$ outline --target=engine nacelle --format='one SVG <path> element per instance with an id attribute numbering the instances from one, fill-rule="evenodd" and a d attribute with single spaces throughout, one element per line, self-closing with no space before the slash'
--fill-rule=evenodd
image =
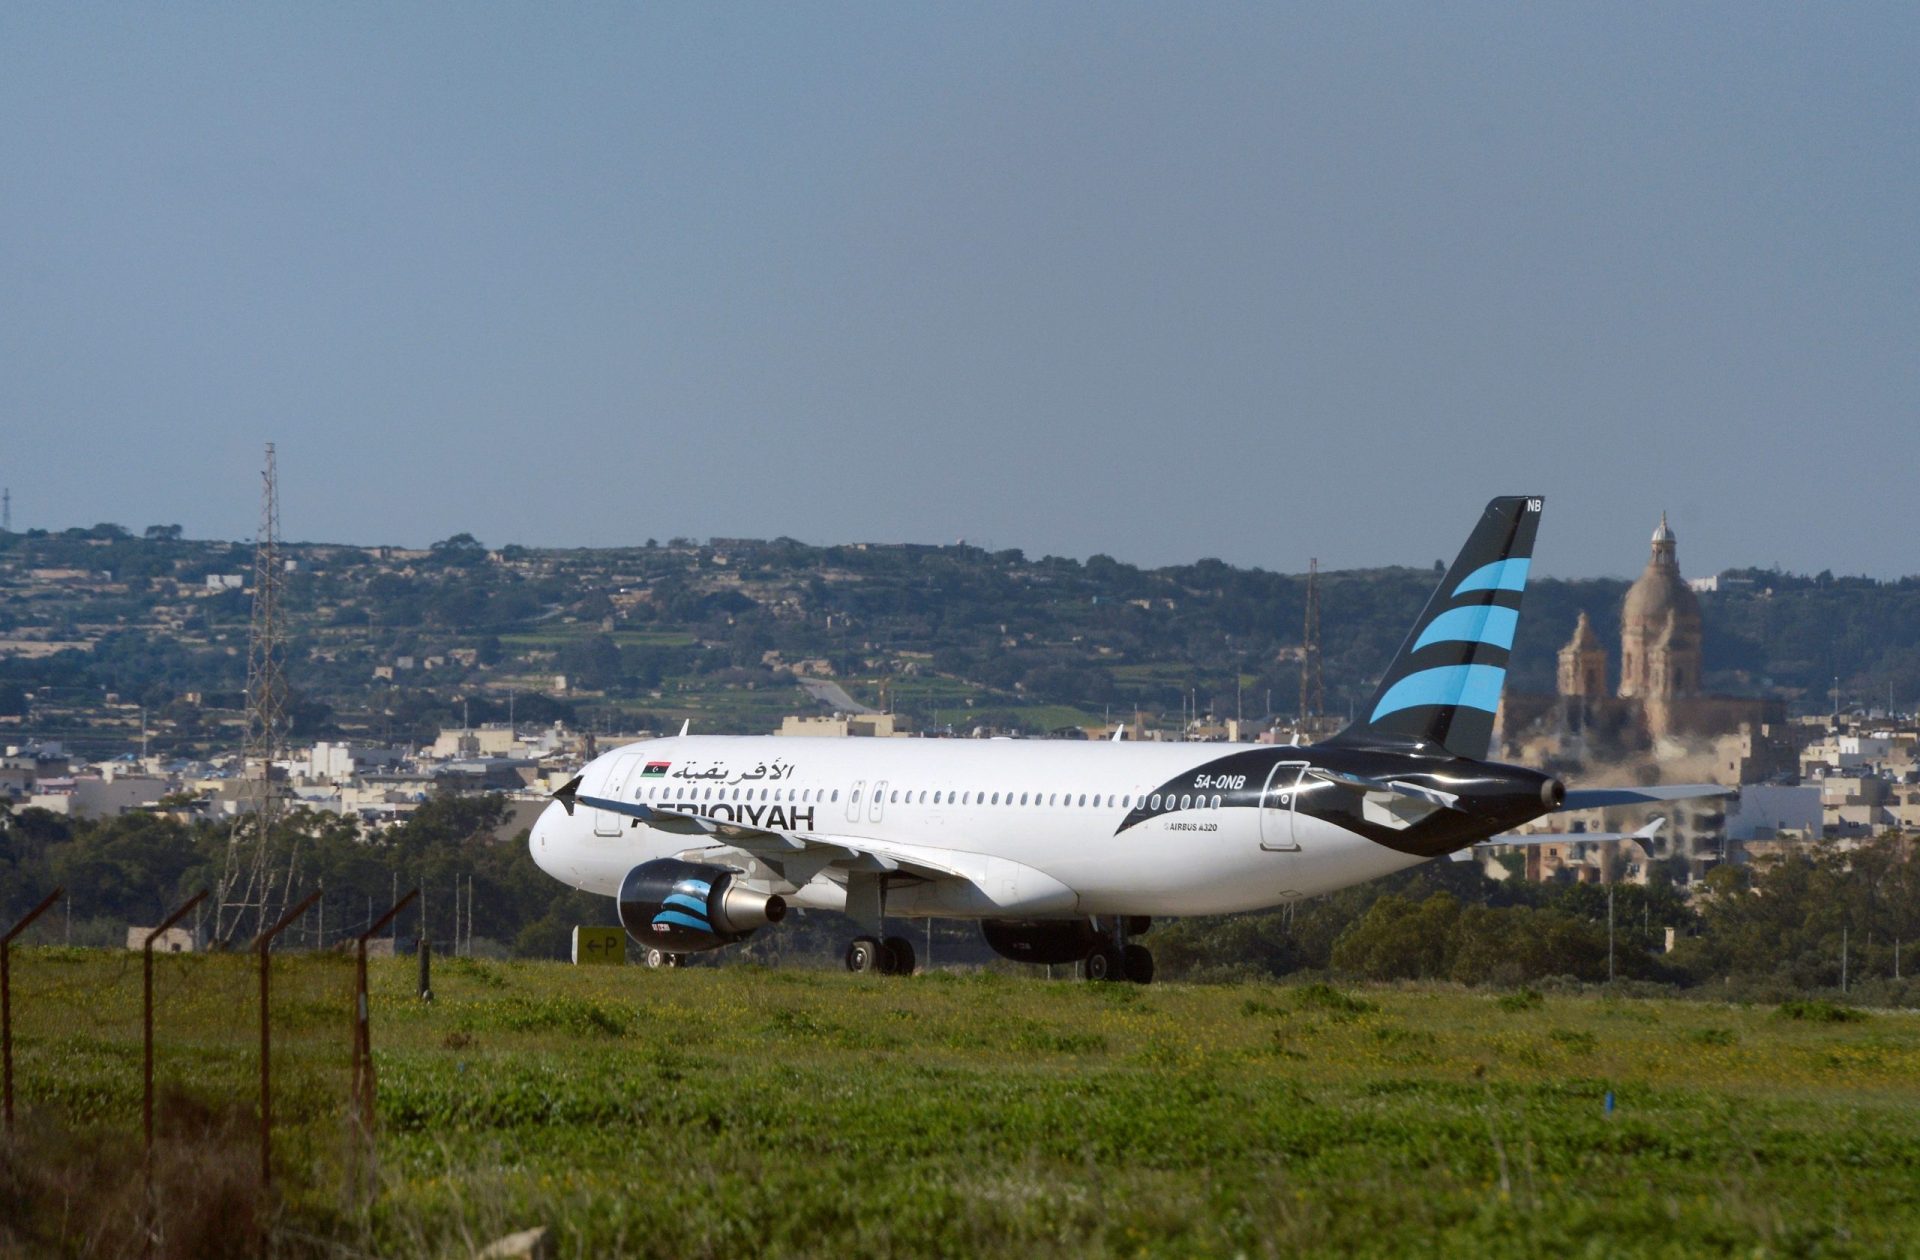
<path id="1" fill-rule="evenodd" d="M 1108 937 L 1096 929 L 1088 918 L 1069 920 L 982 920 L 983 936 L 996 953 L 1016 961 L 1038 964 L 1067 964 L 1079 962 L 1097 947 L 1108 943 Z M 1129 937 L 1145 935 L 1153 922 L 1148 916 L 1129 916 L 1123 921 Z"/>
<path id="2" fill-rule="evenodd" d="M 1079 962 L 1100 945 L 1104 939 L 1086 918 L 1069 920 L 983 920 L 981 925 L 984 938 L 996 953 L 1016 961 L 1038 964 L 1061 964 Z"/>
<path id="3" fill-rule="evenodd" d="M 735 884 L 735 872 L 721 867 L 661 858 L 633 867 L 623 879 L 618 900 L 619 920 L 630 937 L 644 946 L 680 953 L 711 949 L 741 941 L 759 928 L 783 920 L 787 903 L 777 894 L 757 893 Z"/>

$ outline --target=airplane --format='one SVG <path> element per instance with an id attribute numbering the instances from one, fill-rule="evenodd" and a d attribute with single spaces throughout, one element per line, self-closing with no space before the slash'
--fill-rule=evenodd
<path id="1" fill-rule="evenodd" d="M 558 791 L 529 833 L 530 855 L 546 874 L 582 890 L 616 898 L 618 919 L 651 967 L 678 966 L 688 954 L 732 945 L 783 919 L 790 906 L 845 912 L 859 930 L 843 956 L 848 971 L 904 976 L 917 965 L 911 941 L 883 930 L 888 918 L 973 918 L 996 953 L 1026 963 L 1077 964 L 1085 979 L 1152 982 L 1153 954 L 1140 940 L 1156 917 L 1252 912 L 1366 881 L 1483 844 L 1650 838 L 1652 832 L 1514 834 L 1514 829 L 1562 811 L 1726 794 L 1717 784 L 1571 790 L 1550 773 L 1486 761 L 1543 505 L 1538 495 L 1492 499 L 1355 722 L 1324 743 L 1294 745 L 1094 741 L 814 738 L 679 735 L 626 745 L 596 757 Z"/>

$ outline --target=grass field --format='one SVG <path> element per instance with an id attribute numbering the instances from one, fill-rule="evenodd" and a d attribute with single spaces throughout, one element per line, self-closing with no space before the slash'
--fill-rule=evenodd
<path id="1" fill-rule="evenodd" d="M 553 1227 L 562 1256 L 836 1255 L 1900 1256 L 1920 1253 L 1920 1013 L 1799 1012 L 1581 994 L 1498 994 L 1447 988 L 1119 985 L 938 973 L 903 980 L 735 967 L 659 972 L 441 960 L 431 1006 L 410 999 L 411 963 L 375 963 L 373 1033 L 380 1076 L 380 1200 L 365 1212 L 341 1196 L 350 971 L 335 959 L 285 958 L 276 983 L 283 1252 L 466 1255 L 487 1238 L 536 1224 Z M 31 1134 L 61 1121 L 85 1148 L 138 1147 L 138 970 L 121 956 L 48 950 L 16 953 L 16 1059 Z M 253 1084 L 251 977 L 243 959 L 162 959 L 162 1079 L 170 1092 L 246 1107 Z"/>

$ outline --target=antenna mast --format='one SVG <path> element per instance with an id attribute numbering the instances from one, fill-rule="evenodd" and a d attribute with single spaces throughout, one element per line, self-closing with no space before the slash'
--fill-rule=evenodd
<path id="1" fill-rule="evenodd" d="M 1310 564 L 1307 585 L 1301 665 L 1300 724 L 1303 728 L 1325 713 L 1324 686 L 1320 639 L 1320 611 L 1317 566 L 1317 558 L 1312 558 Z"/>
<path id="2" fill-rule="evenodd" d="M 284 810 L 284 799 L 272 780 L 274 762 L 284 753 L 287 722 L 284 607 L 285 564 L 280 554 L 275 444 L 266 444 L 260 525 L 256 540 L 247 683 L 247 728 L 243 761 L 245 788 L 231 828 L 216 931 L 222 941 L 233 939 L 249 910 L 254 914 L 256 935 L 272 922 L 293 888 L 297 850 L 290 845 L 284 855 L 276 853 L 276 826 Z"/>

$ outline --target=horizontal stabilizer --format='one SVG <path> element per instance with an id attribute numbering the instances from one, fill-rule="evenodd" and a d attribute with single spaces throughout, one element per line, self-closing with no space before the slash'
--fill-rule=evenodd
<path id="1" fill-rule="evenodd" d="M 1714 784 L 1686 784 L 1637 787 L 1569 789 L 1559 811 L 1564 811 L 1654 803 L 1676 800 L 1735 795 L 1736 789 Z"/>
<path id="2" fill-rule="evenodd" d="M 1451 852 L 1448 856 L 1455 861 L 1468 860 L 1471 850 L 1491 846 L 1527 846 L 1563 842 L 1604 842 L 1630 840 L 1638 842 L 1650 860 L 1654 855 L 1650 843 L 1665 825 L 1665 818 L 1656 818 L 1637 831 L 1628 833 L 1612 832 L 1554 832 L 1504 833 L 1476 843 L 1472 846 Z"/>
<path id="3" fill-rule="evenodd" d="M 1565 831 L 1518 833 L 1504 833 L 1476 843 L 1476 847 L 1488 845 L 1521 846 L 1563 842 L 1594 842 L 1632 840 L 1644 843 L 1655 838 L 1665 825 L 1666 819 L 1656 818 L 1635 832 L 1587 832 Z"/>

